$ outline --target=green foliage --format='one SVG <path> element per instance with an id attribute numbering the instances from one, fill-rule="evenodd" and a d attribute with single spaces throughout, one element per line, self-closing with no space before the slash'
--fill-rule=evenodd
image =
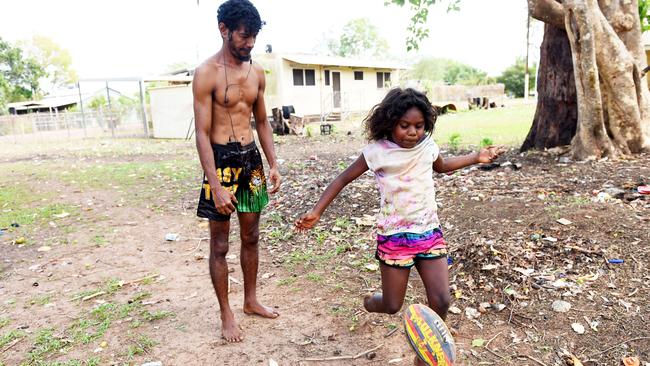
<path id="1" fill-rule="evenodd" d="M 525 60 L 522 58 L 517 58 L 516 63 L 505 70 L 504 71 L 501 76 L 497 77 L 496 81 L 505 85 L 506 93 L 511 94 L 517 97 L 522 97 L 526 94 L 524 92 L 525 84 Z M 533 64 L 529 69 L 530 80 L 529 91 L 535 89 L 536 82 L 537 66 Z"/>
<path id="2" fill-rule="evenodd" d="M 21 46 L 29 57 L 33 58 L 37 63 L 43 67 L 44 72 L 41 82 L 51 89 L 53 89 L 76 83 L 78 79 L 76 72 L 72 68 L 72 58 L 68 50 L 62 48 L 49 37 L 42 35 L 34 35 L 30 42 L 22 42 Z"/>
<path id="3" fill-rule="evenodd" d="M 450 151 L 454 153 L 458 151 L 461 141 L 461 135 L 458 133 L 452 133 L 449 138 L 448 143 L 448 144 Z"/>
<path id="4" fill-rule="evenodd" d="M 648 11 L 650 10 L 650 0 L 638 0 L 638 9 L 640 20 L 641 32 L 643 33 L 650 30 L 650 15 Z"/>
<path id="5" fill-rule="evenodd" d="M 437 4 L 445 2 L 447 3 L 447 11 L 458 11 L 459 9 L 460 0 L 408 0 L 408 3 L 413 14 L 411 18 L 411 23 L 407 29 L 409 34 L 407 38 L 407 50 L 418 50 L 420 42 L 429 36 L 429 32 L 426 28 L 427 19 L 429 14 L 429 8 Z M 400 6 L 404 6 L 407 1 L 405 0 L 385 0 L 385 5 L 394 4 Z"/>
<path id="6" fill-rule="evenodd" d="M 16 330 L 14 329 L 2 335 L 0 335 L 0 349 L 4 348 L 6 345 L 10 343 L 19 338 L 21 338 L 25 336 L 25 335 L 22 331 Z"/>
<path id="7" fill-rule="evenodd" d="M 484 137 L 486 138 L 481 139 L 480 143 L 480 147 L 485 147 L 489 146 L 494 145 L 494 143 L 492 139 L 488 137 Z"/>
<path id="8" fill-rule="evenodd" d="M 493 83 L 493 79 L 488 77 L 486 72 L 480 70 L 470 66 L 461 63 L 455 62 L 447 69 L 444 75 L 444 80 L 447 84 L 474 85 L 484 85 Z"/>
<path id="9" fill-rule="evenodd" d="M 378 56 L 386 53 L 389 48 L 387 41 L 379 36 L 377 27 L 372 24 L 369 19 L 364 18 L 350 20 L 343 28 L 342 33 L 338 40 L 332 39 L 328 39 L 328 48 L 331 53 L 338 56 L 347 57 L 370 56 Z"/>
<path id="10" fill-rule="evenodd" d="M 443 83 L 447 84 L 470 85 L 485 85 L 495 82 L 492 78 L 488 77 L 486 72 L 468 65 L 449 59 L 428 57 L 422 59 L 414 65 L 408 73 L 408 78 L 416 80 L 420 80 L 426 90 L 430 92 L 434 85 Z"/>
<path id="11" fill-rule="evenodd" d="M 87 105 L 89 109 L 96 110 L 103 108 L 107 106 L 107 100 L 106 96 L 102 95 L 98 95 L 98 96 L 93 97 Z"/>
<path id="12" fill-rule="evenodd" d="M 39 80 L 45 73 L 44 69 L 36 60 L 25 55 L 22 49 L 12 45 L 0 38 L 0 107 L 4 106 L 8 103 L 32 99 L 40 90 Z M 6 112 L 3 108 L 2 112 Z"/>

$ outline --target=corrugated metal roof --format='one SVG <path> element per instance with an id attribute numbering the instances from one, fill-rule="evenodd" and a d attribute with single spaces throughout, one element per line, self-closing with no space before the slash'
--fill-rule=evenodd
<path id="1" fill-rule="evenodd" d="M 407 67 L 401 64 L 392 61 L 370 60 L 357 59 L 331 56 L 306 55 L 298 54 L 293 55 L 283 55 L 282 58 L 291 62 L 308 65 L 338 66 L 345 67 L 359 67 L 385 69 L 407 69 Z"/>

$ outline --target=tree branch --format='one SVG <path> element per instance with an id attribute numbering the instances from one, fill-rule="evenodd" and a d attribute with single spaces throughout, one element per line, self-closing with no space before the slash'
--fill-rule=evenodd
<path id="1" fill-rule="evenodd" d="M 563 5 L 554 0 L 528 0 L 529 15 L 534 18 L 541 21 L 552 25 L 563 30 L 565 28 L 564 13 Z"/>

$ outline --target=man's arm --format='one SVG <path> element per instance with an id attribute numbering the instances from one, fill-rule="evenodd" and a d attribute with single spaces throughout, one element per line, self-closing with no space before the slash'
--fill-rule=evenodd
<path id="1" fill-rule="evenodd" d="M 260 143 L 269 165 L 269 179 L 272 186 L 270 193 L 274 193 L 279 190 L 281 183 L 281 177 L 278 169 L 273 142 L 272 129 L 266 114 L 266 108 L 264 99 L 265 83 L 265 76 L 263 68 L 256 64 L 255 65 L 255 70 L 258 74 L 260 82 L 259 83 L 258 94 L 255 102 L 253 106 L 253 112 L 256 124 L 256 129 Z"/>
<path id="2" fill-rule="evenodd" d="M 233 212 L 235 208 L 231 201 L 237 201 L 232 194 L 221 187 L 220 182 L 217 176 L 213 150 L 211 144 L 210 135 L 212 123 L 212 104 L 213 86 L 212 82 L 214 79 L 209 73 L 206 65 L 201 65 L 196 69 L 192 84 L 194 101 L 193 104 L 195 123 L 196 144 L 201 164 L 209 184 L 217 212 L 224 214 L 229 214 Z"/>

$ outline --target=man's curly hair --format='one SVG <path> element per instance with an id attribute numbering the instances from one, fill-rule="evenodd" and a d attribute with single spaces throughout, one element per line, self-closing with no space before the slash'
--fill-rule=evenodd
<path id="1" fill-rule="evenodd" d="M 391 137 L 393 128 L 409 109 L 415 107 L 419 109 L 423 115 L 424 119 L 424 129 L 428 135 L 432 134 L 439 113 L 438 109 L 431 104 L 426 95 L 412 88 L 394 88 L 389 91 L 381 102 L 373 107 L 369 114 L 364 120 L 364 126 L 366 137 L 371 141 L 377 141 L 383 139 L 388 139 Z"/>
<path id="2" fill-rule="evenodd" d="M 227 29 L 234 31 L 243 26 L 246 33 L 253 34 L 257 34 L 265 23 L 261 19 L 258 11 L 250 1 L 246 0 L 229 0 L 220 5 L 217 11 L 217 19 L 219 23 L 223 22 Z"/>

